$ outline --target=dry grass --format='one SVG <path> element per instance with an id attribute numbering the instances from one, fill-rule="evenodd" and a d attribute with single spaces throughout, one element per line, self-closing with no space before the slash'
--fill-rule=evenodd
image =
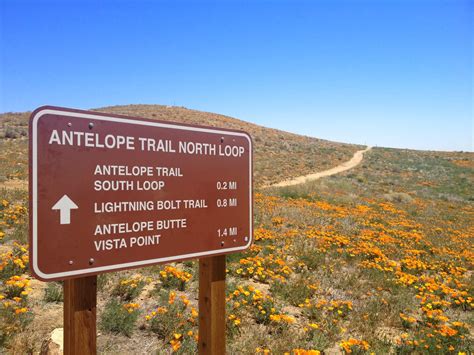
<path id="1" fill-rule="evenodd" d="M 233 118 L 217 114 L 192 110 L 181 107 L 173 107 L 158 105 L 129 105 L 127 106 L 116 106 L 97 109 L 98 111 L 159 120 L 237 129 L 249 132 L 254 140 L 254 160 L 255 172 L 254 177 L 256 186 L 262 186 L 281 181 L 289 178 L 329 169 L 351 158 L 354 152 L 362 148 L 361 146 L 334 142 L 302 136 L 260 126 Z M 26 140 L 22 141 L 18 139 L 0 139 L 0 152 L 3 152 L 0 161 L 0 183 L 3 176 L 7 178 L 17 177 L 25 179 L 27 171 L 27 147 Z M 26 128 L 29 112 L 10 114 L 0 114 L 0 137 L 5 137 L 7 130 L 12 131 L 27 132 Z M 14 154 L 21 153 L 22 158 L 12 159 Z M 9 162 L 15 162 L 15 167 L 5 166 Z M 26 138 L 19 133 L 18 137 Z"/>

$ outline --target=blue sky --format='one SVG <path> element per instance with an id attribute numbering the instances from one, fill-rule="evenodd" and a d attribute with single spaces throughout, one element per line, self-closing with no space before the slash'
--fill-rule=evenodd
<path id="1" fill-rule="evenodd" d="M 111 105 L 144 103 L 174 105 L 225 114 L 262 125 L 321 138 L 345 142 L 407 148 L 445 150 L 473 150 L 472 4 L 461 0 L 439 1 L 374 1 L 178 1 L 42 1 L 0 0 L 0 112 L 30 110 L 45 104 L 87 109 Z"/>

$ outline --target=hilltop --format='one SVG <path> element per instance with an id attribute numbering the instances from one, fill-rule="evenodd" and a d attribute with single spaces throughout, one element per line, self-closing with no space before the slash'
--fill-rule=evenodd
<path id="1" fill-rule="evenodd" d="M 159 105 L 129 105 L 99 108 L 94 111 L 121 114 L 134 117 L 138 117 L 191 124 L 236 129 L 245 131 L 251 134 L 254 142 L 254 178 L 256 187 L 272 184 L 287 179 L 328 169 L 350 159 L 355 152 L 363 146 L 333 142 L 311 137 L 303 136 L 261 126 L 230 117 L 212 113 L 193 110 L 182 107 L 175 107 Z M 27 124 L 30 112 L 23 113 L 10 113 L 0 114 L 0 137 L 13 138 L 27 137 Z M 3 158 L 6 151 L 13 151 L 18 164 L 0 172 L 0 181 L 7 176 L 25 178 L 27 160 L 22 159 L 18 162 L 17 152 L 26 150 L 26 143 L 20 140 L 2 142 Z M 7 154 L 6 159 L 12 161 Z"/>

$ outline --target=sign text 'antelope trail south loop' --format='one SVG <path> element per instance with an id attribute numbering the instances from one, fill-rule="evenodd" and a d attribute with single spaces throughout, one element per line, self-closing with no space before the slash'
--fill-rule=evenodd
<path id="1" fill-rule="evenodd" d="M 252 143 L 248 134 L 240 131 L 131 118 L 116 115 L 52 107 L 42 107 L 31 113 L 30 124 L 30 245 L 31 268 L 34 275 L 43 280 L 57 280 L 160 263 L 241 251 L 249 247 L 253 240 L 252 217 Z"/>

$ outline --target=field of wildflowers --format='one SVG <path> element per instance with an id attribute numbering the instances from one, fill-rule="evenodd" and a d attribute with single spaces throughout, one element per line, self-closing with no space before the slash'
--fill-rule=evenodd
<path id="1" fill-rule="evenodd" d="M 229 354 L 387 354 L 468 354 L 473 352 L 474 264 L 474 155 L 470 153 L 436 153 L 374 148 L 357 168 L 336 176 L 299 186 L 256 190 L 255 196 L 255 243 L 248 251 L 227 257 L 227 349 Z M 198 333 L 197 293 L 198 277 L 197 262 L 188 261 L 98 276 L 99 352 L 168 353 L 186 354 L 195 352 Z M 61 284 L 57 283 L 47 285 L 31 278 L 28 272 L 27 229 L 27 191 L 0 186 L 0 352 L 26 353 L 37 352 L 52 330 L 62 324 Z M 2 155 L 2 164 L 8 172 L 7 180 L 24 178 L 23 163 L 15 165 L 14 155 Z M 3 147 L 20 147 L 19 139 L 3 141 Z"/>

